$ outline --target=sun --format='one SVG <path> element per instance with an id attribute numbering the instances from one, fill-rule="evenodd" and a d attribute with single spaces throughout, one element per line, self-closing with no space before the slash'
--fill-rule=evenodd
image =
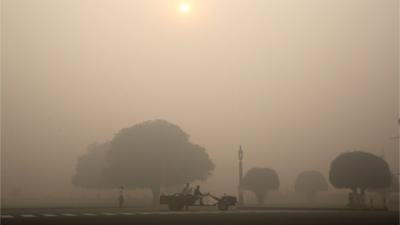
<path id="1" fill-rule="evenodd" d="M 179 11 L 182 13 L 186 14 L 190 12 L 191 11 L 191 7 L 189 3 L 184 2 L 180 4 L 179 7 Z"/>

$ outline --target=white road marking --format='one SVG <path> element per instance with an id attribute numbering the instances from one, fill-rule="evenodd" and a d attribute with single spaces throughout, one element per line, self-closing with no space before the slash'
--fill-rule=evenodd
<path id="1" fill-rule="evenodd" d="M 23 214 L 20 216 L 27 218 L 33 218 L 37 216 L 30 214 L 29 214 Z"/>
<path id="2" fill-rule="evenodd" d="M 239 213 L 237 214 L 246 213 L 252 213 L 256 214 L 261 213 L 265 213 L 265 211 L 263 210 L 241 210 L 221 211 L 208 210 L 204 211 L 181 211 L 177 212 L 171 211 L 147 212 L 111 212 L 89 213 L 79 213 L 79 215 L 90 216 L 96 216 L 103 215 L 107 216 L 126 215 L 166 215 L 199 214 L 232 214 Z M 48 217 L 66 216 L 71 217 L 78 216 L 78 214 L 68 213 L 53 214 L 49 213 L 45 213 L 37 215 L 33 214 L 22 214 L 18 215 L 21 217 L 28 218 L 34 218 L 39 216 Z M 1 218 L 15 218 L 15 216 L 11 215 L 1 215 Z M 308 212 L 305 209 L 304 212 Z"/>
<path id="3" fill-rule="evenodd" d="M 154 215 L 158 213 L 153 212 L 155 213 L 151 212 L 141 212 L 137 214 L 144 215 L 152 215 L 153 214 Z"/>
<path id="4" fill-rule="evenodd" d="M 13 218 L 13 216 L 11 215 L 1 215 L 1 218 Z"/>
<path id="5" fill-rule="evenodd" d="M 126 212 L 122 212 L 119 214 L 124 215 L 136 215 L 134 213 Z"/>

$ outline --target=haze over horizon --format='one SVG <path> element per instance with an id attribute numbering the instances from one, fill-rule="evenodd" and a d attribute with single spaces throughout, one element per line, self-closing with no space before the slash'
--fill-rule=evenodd
<path id="1" fill-rule="evenodd" d="M 281 191 L 292 191 L 296 175 L 305 170 L 319 170 L 327 177 L 331 161 L 340 153 L 355 150 L 362 150 L 385 156 L 394 171 L 398 171 L 399 147 L 398 140 L 390 138 L 398 136 L 399 86 L 399 39 L 398 0 L 352 0 L 267 0 L 190 0 L 190 12 L 183 14 L 178 11 L 179 0 L 153 0 L 139 1 L 75 0 L 2 0 L 1 5 L 1 71 L 2 75 L 1 148 L 1 196 L 8 196 L 14 188 L 21 188 L 23 197 L 34 196 L 38 198 L 68 198 L 78 189 L 71 184 L 78 157 L 85 154 L 88 144 L 108 142 L 121 129 L 147 120 L 164 119 L 179 126 L 191 136 L 191 141 L 204 147 L 216 166 L 212 176 L 204 185 L 203 189 L 211 192 L 237 194 L 237 153 L 239 145 L 243 145 L 245 170 L 258 166 L 276 169 L 281 179 Z"/>

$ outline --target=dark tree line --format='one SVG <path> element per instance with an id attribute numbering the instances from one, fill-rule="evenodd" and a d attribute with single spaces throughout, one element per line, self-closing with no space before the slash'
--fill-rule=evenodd
<path id="1" fill-rule="evenodd" d="M 278 174 L 273 169 L 265 168 L 251 168 L 246 174 L 243 179 L 241 184 L 244 189 L 252 191 L 255 195 L 259 204 L 263 204 L 267 196 L 269 191 L 274 190 L 278 190 L 280 185 Z"/>
<path id="2" fill-rule="evenodd" d="M 72 181 L 75 185 L 86 188 L 102 189 L 105 188 L 115 188 L 121 186 L 130 189 L 143 188 L 147 188 L 151 190 L 153 195 L 153 203 L 157 207 L 161 186 L 174 186 L 197 180 L 205 180 L 211 173 L 215 166 L 209 157 L 204 148 L 198 145 L 191 143 L 187 134 L 177 126 L 162 120 L 154 120 L 138 124 L 128 128 L 123 129 L 115 135 L 111 142 L 100 145 L 89 146 L 88 153 L 78 159 L 77 171 Z"/>
<path id="3" fill-rule="evenodd" d="M 295 187 L 296 192 L 300 192 L 306 194 L 308 200 L 313 200 L 316 194 L 319 192 L 328 190 L 328 184 L 325 179 L 323 175 L 318 171 L 305 171 L 301 173 L 300 173 L 297 178 L 296 180 Z"/>
<path id="4" fill-rule="evenodd" d="M 92 189 L 112 189 L 116 187 L 108 181 L 106 179 L 104 175 L 104 170 L 106 166 L 106 162 L 107 154 L 110 149 L 110 144 L 111 143 L 107 142 L 102 144 L 93 144 L 88 146 L 86 154 L 78 158 L 76 170 L 76 174 L 73 176 L 72 181 L 73 184 L 80 187 Z"/>
<path id="5" fill-rule="evenodd" d="M 154 205 L 157 205 L 161 186 L 175 186 L 197 180 L 204 180 L 208 178 L 215 166 L 203 147 L 190 142 L 189 135 L 177 126 L 163 120 L 154 120 L 142 123 L 120 130 L 111 141 L 101 144 L 90 145 L 86 154 L 78 158 L 76 173 L 72 179 L 74 185 L 85 188 L 100 189 L 110 189 L 122 186 L 129 189 L 144 188 L 150 189 L 153 195 Z M 389 167 L 385 160 L 370 153 L 356 151 L 342 154 L 332 161 L 329 174 L 330 183 L 337 188 L 346 188 L 351 190 L 352 196 L 360 196 L 362 205 L 366 190 L 378 192 L 398 191 L 398 179 L 390 173 Z M 263 204 L 268 195 L 269 191 L 278 190 L 280 185 L 278 173 L 274 170 L 269 168 L 251 168 L 245 175 L 241 184 L 242 188 L 254 193 L 259 204 Z M 310 201 L 317 193 L 328 189 L 328 185 L 322 173 L 315 171 L 303 171 L 296 179 L 295 188 L 296 192 L 304 193 Z"/>
<path id="6" fill-rule="evenodd" d="M 366 190 L 381 190 L 387 188 L 391 185 L 393 177 L 389 169 L 387 162 L 382 158 L 370 153 L 359 151 L 355 151 L 342 154 L 332 161 L 329 176 L 331 184 L 337 188 L 344 188 L 352 190 L 349 196 L 349 205 L 352 206 L 363 207 L 365 204 L 365 194 Z"/>
<path id="7" fill-rule="evenodd" d="M 349 197 L 349 205 L 360 207 L 365 207 L 365 191 L 377 192 L 384 195 L 390 192 L 398 192 L 399 189 L 398 178 L 390 172 L 387 162 L 382 158 L 370 153 L 359 151 L 354 151 L 341 154 L 332 161 L 330 169 L 329 178 L 330 183 L 335 187 L 341 189 L 346 188 L 351 190 Z M 279 189 L 279 179 L 278 175 L 274 170 L 266 168 L 252 168 L 247 173 L 242 181 L 242 187 L 246 190 L 252 191 L 255 195 L 259 204 L 263 204 L 269 191 Z M 297 176 L 295 187 L 296 192 L 304 193 L 309 200 L 313 200 L 316 194 L 319 192 L 328 190 L 328 184 L 321 172 L 315 171 L 304 171 Z"/>

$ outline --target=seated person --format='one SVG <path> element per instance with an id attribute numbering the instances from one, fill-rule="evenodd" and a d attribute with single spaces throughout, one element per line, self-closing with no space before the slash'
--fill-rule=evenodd
<path id="1" fill-rule="evenodd" d="M 192 188 L 190 187 L 190 183 L 186 183 L 186 184 L 182 191 L 181 192 L 182 195 L 191 195 L 192 193 Z"/>
<path id="2" fill-rule="evenodd" d="M 209 194 L 205 194 L 201 193 L 200 188 L 200 187 L 201 186 L 197 185 L 194 191 L 194 196 L 199 199 L 200 205 L 204 205 L 203 202 L 203 197 L 207 196 Z"/>

